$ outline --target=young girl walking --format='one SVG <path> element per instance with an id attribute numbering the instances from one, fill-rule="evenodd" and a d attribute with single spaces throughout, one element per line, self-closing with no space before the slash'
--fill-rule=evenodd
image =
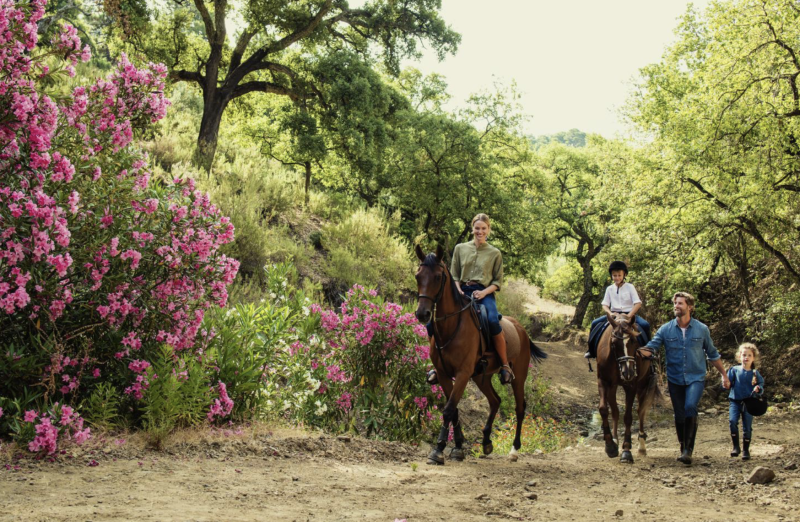
<path id="1" fill-rule="evenodd" d="M 750 460 L 750 445 L 752 438 L 752 424 L 753 416 L 747 412 L 743 401 L 753 395 L 761 395 L 764 391 L 764 379 L 756 369 L 755 365 L 760 359 L 759 349 L 753 343 L 743 343 L 739 348 L 735 359 L 742 364 L 733 367 L 728 370 L 727 374 L 731 384 L 729 395 L 729 413 L 730 429 L 733 446 L 730 457 L 738 457 L 741 452 L 743 460 Z M 740 449 L 738 424 L 740 416 L 743 424 L 743 449 Z"/>

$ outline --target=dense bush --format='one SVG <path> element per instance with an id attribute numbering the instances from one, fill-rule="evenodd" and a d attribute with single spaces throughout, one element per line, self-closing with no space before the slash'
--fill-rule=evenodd
<path id="1" fill-rule="evenodd" d="M 227 303 L 227 286 L 237 274 L 238 262 L 219 253 L 219 247 L 233 239 L 233 226 L 191 181 L 153 182 L 146 157 L 132 145 L 134 136 L 165 115 L 169 103 L 163 95 L 165 68 L 157 64 L 138 69 L 124 56 L 112 74 L 55 102 L 43 89 L 56 76 L 73 73 L 78 59 L 88 60 L 90 50 L 82 48 L 74 28 L 66 24 L 50 52 L 37 50 L 36 23 L 44 14 L 44 0 L 23 3 L 0 1 L 0 253 L 0 326 L 5 345 L 0 357 L 0 434 L 11 432 L 27 443 L 31 434 L 28 410 L 38 411 L 36 431 L 53 432 L 44 421 L 73 426 L 75 415 L 65 424 L 63 408 L 91 399 L 103 384 L 121 392 L 128 409 L 138 413 L 138 405 L 155 376 L 149 373 L 150 361 L 166 343 L 177 352 L 192 353 L 206 309 Z M 36 447 L 51 454 L 51 444 Z"/>
<path id="2" fill-rule="evenodd" d="M 358 210 L 343 221 L 325 226 L 322 235 L 322 246 L 330 253 L 326 270 L 327 275 L 343 290 L 357 284 L 377 287 L 387 295 L 395 295 L 401 290 L 413 287 L 413 267 L 409 248 L 406 242 L 391 233 L 386 218 L 377 210 Z"/>
<path id="3" fill-rule="evenodd" d="M 263 301 L 209 314 L 206 326 L 214 332 L 205 349 L 206 359 L 215 372 L 213 378 L 226 383 L 228 395 L 234 403 L 233 414 L 234 419 L 279 418 L 336 432 L 348 430 L 366 435 L 390 439 L 413 440 L 435 428 L 440 420 L 432 401 L 441 391 L 425 384 L 424 379 L 428 361 L 426 334 L 412 314 L 404 313 L 399 305 L 383 300 L 376 291 L 357 286 L 348 291 L 339 310 L 325 310 L 318 304 L 312 304 L 306 293 L 292 287 L 291 281 L 297 277 L 291 264 L 285 263 L 269 267 L 266 273 L 268 298 Z"/>

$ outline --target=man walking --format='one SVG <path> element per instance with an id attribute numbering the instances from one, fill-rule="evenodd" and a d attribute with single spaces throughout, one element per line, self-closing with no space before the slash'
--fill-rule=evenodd
<path id="1" fill-rule="evenodd" d="M 703 392 L 706 372 L 706 359 L 710 362 L 722 376 L 723 385 L 726 389 L 730 389 L 730 383 L 721 361 L 720 356 L 711 339 L 708 327 L 704 324 L 691 317 L 695 303 L 694 296 L 685 292 L 678 292 L 672 297 L 675 319 L 661 326 L 651 341 L 643 348 L 654 353 L 663 346 L 666 352 L 666 367 L 669 390 L 674 412 L 676 430 L 681 448 L 681 455 L 676 459 L 687 465 L 691 464 L 698 423 L 697 407 Z"/>

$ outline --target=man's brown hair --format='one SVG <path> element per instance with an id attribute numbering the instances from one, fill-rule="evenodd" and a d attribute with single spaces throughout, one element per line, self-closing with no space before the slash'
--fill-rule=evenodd
<path id="1" fill-rule="evenodd" d="M 674 303 L 676 298 L 680 297 L 685 299 L 686 304 L 693 308 L 695 307 L 695 297 L 690 294 L 686 292 L 677 292 L 673 295 L 672 302 Z"/>

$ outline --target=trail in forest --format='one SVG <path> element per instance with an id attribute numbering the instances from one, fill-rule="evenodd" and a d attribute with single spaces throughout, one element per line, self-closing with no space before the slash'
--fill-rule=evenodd
<path id="1" fill-rule="evenodd" d="M 605 456 L 602 442 L 591 438 L 559 452 L 537 455 L 523 454 L 517 463 L 496 455 L 433 467 L 425 465 L 426 447 L 297 432 L 224 434 L 170 442 L 163 453 L 147 450 L 137 441 L 108 440 L 92 449 L 71 450 L 56 463 L 9 462 L 10 469 L 0 469 L 0 521 L 134 520 L 229 521 L 271 520 L 292 521 L 408 520 L 415 521 L 512 519 L 517 520 L 653 520 L 664 521 L 797 520 L 796 510 L 800 504 L 800 447 L 796 434 L 800 426 L 800 411 L 795 407 L 780 408 L 755 421 L 752 461 L 729 458 L 726 409 L 723 402 L 702 412 L 694 465 L 688 468 L 676 461 L 677 445 L 666 410 L 660 406 L 648 431 L 648 453 L 629 466 Z M 587 373 L 580 347 L 563 343 L 541 343 L 551 356 L 540 370 L 552 380 L 559 405 L 591 412 L 597 396 L 594 374 Z M 764 465 L 777 473 L 773 483 L 754 486 L 744 481 L 753 469 Z"/>

